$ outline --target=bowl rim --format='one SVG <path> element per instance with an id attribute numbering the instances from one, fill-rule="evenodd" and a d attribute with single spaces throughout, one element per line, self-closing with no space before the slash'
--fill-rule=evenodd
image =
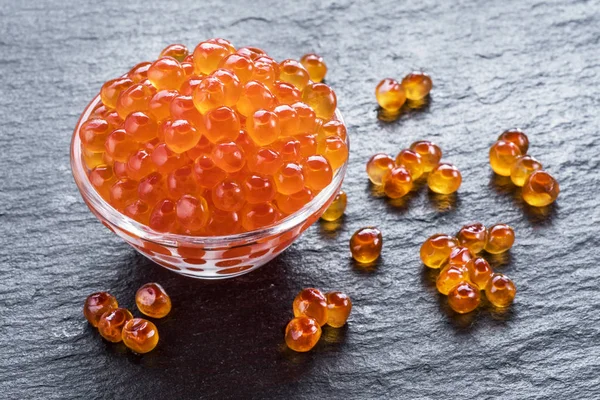
<path id="1" fill-rule="evenodd" d="M 114 208 L 100 196 L 96 189 L 92 186 L 82 160 L 82 151 L 79 133 L 81 126 L 89 117 L 101 100 L 99 93 L 91 101 L 80 116 L 73 133 L 70 147 L 70 162 L 72 174 L 76 184 L 85 203 L 111 225 L 135 235 L 140 239 L 171 247 L 176 247 L 182 243 L 196 245 L 206 248 L 217 247 L 229 247 L 234 242 L 245 242 L 259 240 L 263 238 L 281 234 L 290 230 L 305 221 L 316 212 L 334 195 L 339 191 L 347 169 L 349 157 L 334 175 L 331 182 L 321 192 L 302 208 L 273 225 L 261 229 L 224 236 L 198 236 L 159 232 L 130 218 Z M 336 108 L 335 115 L 336 119 L 345 124 L 342 114 Z M 349 136 L 347 133 L 345 141 L 349 152 L 350 148 Z"/>

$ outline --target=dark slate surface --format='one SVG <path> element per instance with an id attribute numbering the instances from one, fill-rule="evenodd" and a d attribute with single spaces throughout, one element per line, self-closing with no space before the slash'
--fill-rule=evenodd
<path id="1" fill-rule="evenodd" d="M 474 397 L 591 399 L 600 397 L 600 341 L 598 227 L 600 64 L 600 5 L 598 1 L 440 1 L 334 2 L 308 1 L 280 3 L 195 1 L 180 2 L 98 1 L 0 1 L 0 326 L 0 399 L 113 398 L 415 398 Z M 230 39 L 237 45 L 260 45 L 280 60 L 313 51 L 323 54 L 330 68 L 327 80 L 336 90 L 353 142 L 346 185 L 350 204 L 341 224 L 317 224 L 275 262 L 239 279 L 208 283 L 180 277 L 145 260 L 98 223 L 81 200 L 69 171 L 69 136 L 80 113 L 105 80 L 121 74 L 138 61 L 154 57 L 170 42 L 193 44 L 216 35 Z M 519 291 L 514 306 L 504 314 L 484 307 L 468 316 L 454 316 L 417 257 L 420 243 L 433 232 L 452 232 L 471 220 L 511 223 L 518 238 L 511 253 L 493 263 L 514 278 Z M 447 159 L 460 167 L 465 181 L 457 196 L 445 200 L 422 190 L 397 205 L 373 196 L 363 171 L 366 159 L 376 151 L 396 152 L 416 139 L 431 139 L 441 144 Z M 103 289 L 112 291 L 124 306 L 133 307 L 134 290 L 147 281 L 160 281 L 172 296 L 174 309 L 166 319 L 158 321 L 162 341 L 153 353 L 140 357 L 103 341 L 81 316 L 81 304 L 88 293 Z M 513 125 L 524 128 L 532 141 L 531 150 L 561 182 L 562 192 L 557 205 L 542 211 L 526 207 L 511 186 L 491 176 L 486 151 L 500 131 Z M 305 286 L 345 290 L 356 304 L 348 326 L 340 330 L 327 329 L 314 352 L 294 354 L 283 345 L 283 329 L 290 317 L 292 297 Z M 394 123 L 378 122 L 373 90 L 379 79 L 423 67 L 432 74 L 435 84 L 431 105 L 424 111 L 407 113 Z M 385 233 L 383 256 L 373 268 L 363 269 L 349 259 L 348 241 L 353 230 L 374 223 Z"/>

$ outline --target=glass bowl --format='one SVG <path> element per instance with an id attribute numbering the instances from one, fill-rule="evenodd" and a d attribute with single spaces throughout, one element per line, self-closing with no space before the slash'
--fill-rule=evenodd
<path id="1" fill-rule="evenodd" d="M 203 279 L 220 279 L 233 277 L 247 273 L 269 262 L 288 247 L 311 225 L 320 218 L 340 190 L 347 166 L 347 161 L 336 171 L 330 184 L 301 209 L 283 219 L 276 224 L 262 229 L 238 234 L 223 236 L 192 236 L 158 232 L 128 217 L 115 209 L 98 194 L 90 182 L 82 159 L 79 129 L 100 102 L 99 94 L 87 107 L 82 114 L 73 133 L 71 144 L 71 166 L 74 179 L 85 202 L 95 216 L 108 228 L 132 246 L 140 253 L 160 265 L 185 276 Z M 342 115 L 336 109 L 336 118 L 343 122 Z M 345 141 L 349 146 L 348 135 Z"/>

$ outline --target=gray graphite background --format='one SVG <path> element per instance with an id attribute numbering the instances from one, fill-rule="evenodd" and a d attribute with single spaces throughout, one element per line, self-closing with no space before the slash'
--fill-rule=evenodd
<path id="1" fill-rule="evenodd" d="M 600 399 L 599 175 L 600 113 L 600 3 L 596 1 L 317 1 L 277 2 L 255 1 L 0 1 L 0 399 L 127 398 L 269 398 L 328 399 L 417 398 Z M 353 142 L 345 187 L 350 203 L 340 226 L 317 223 L 278 259 L 248 276 L 221 282 L 203 282 L 177 276 L 139 256 L 95 219 L 82 202 L 69 170 L 69 141 L 79 115 L 103 82 L 125 72 L 139 61 L 153 59 L 168 43 L 181 42 L 191 46 L 210 37 L 225 37 L 238 46 L 257 45 L 279 60 L 315 51 L 328 63 L 327 83 L 335 89 Z M 517 300 L 507 313 L 498 313 L 485 306 L 464 317 L 452 313 L 417 256 L 420 244 L 433 232 L 453 233 L 468 221 L 509 223 L 516 229 L 516 244 L 508 255 L 491 260 L 496 267 L 513 278 L 518 288 Z M 157 322 L 162 340 L 155 351 L 141 358 L 105 341 L 84 321 L 80 307 L 88 294 L 105 288 L 135 313 L 134 290 L 147 281 L 159 281 L 172 296 L 174 309 L 166 319 Z M 432 139 L 444 149 L 444 159 L 459 166 L 465 180 L 456 197 L 440 198 L 422 188 L 399 203 L 373 196 L 363 166 L 375 151 L 394 154 L 417 139 Z M 511 185 L 492 176 L 486 152 L 500 132 L 515 125 L 525 129 L 531 141 L 530 150 L 560 182 L 562 192 L 557 203 L 545 211 L 526 207 Z M 304 286 L 344 290 L 356 304 L 348 325 L 341 330 L 325 329 L 321 343 L 309 354 L 296 354 L 285 349 L 282 332 L 291 315 L 291 301 Z M 378 120 L 373 88 L 382 77 L 398 77 L 423 67 L 435 80 L 430 104 L 425 110 L 408 112 L 392 124 Z M 351 262 L 347 242 L 356 228 L 377 224 L 384 233 L 384 251 L 378 264 L 367 270 Z"/>

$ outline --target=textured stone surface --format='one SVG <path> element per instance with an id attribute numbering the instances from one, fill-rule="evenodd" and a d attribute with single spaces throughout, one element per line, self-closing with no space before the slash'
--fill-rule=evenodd
<path id="1" fill-rule="evenodd" d="M 276 5 L 263 2 L 200 2 L 18 1 L 0 0 L 0 389 L 1 398 L 317 398 L 427 398 L 497 396 L 505 398 L 598 398 L 600 394 L 600 312 L 598 239 L 600 215 L 598 208 L 600 124 L 600 5 L 598 1 L 450 1 L 324 2 L 313 0 Z M 97 222 L 81 200 L 70 173 L 68 149 L 71 133 L 79 114 L 104 81 L 121 74 L 138 61 L 154 57 L 170 42 L 194 43 L 216 35 L 230 39 L 237 45 L 259 45 L 279 59 L 316 51 L 324 56 L 329 67 L 328 81 L 335 89 L 353 141 L 346 186 L 350 206 L 340 226 L 317 224 L 275 262 L 239 279 L 207 283 L 183 278 L 148 262 Z M 437 231 L 451 233 L 471 220 L 511 223 L 518 238 L 509 256 L 493 261 L 518 284 L 517 301 L 506 314 L 498 314 L 484 307 L 468 316 L 456 317 L 439 295 L 418 257 L 419 244 Z M 432 139 L 442 146 L 445 158 L 463 171 L 464 185 L 450 201 L 433 196 L 423 189 L 398 205 L 372 195 L 363 170 L 367 157 L 377 151 L 394 153 L 418 139 Z M 126 306 L 134 308 L 134 290 L 147 281 L 160 281 L 173 298 L 173 313 L 157 323 L 162 339 L 155 352 L 139 357 L 106 342 L 83 319 L 80 306 L 88 293 L 107 288 Z M 560 181 L 562 192 L 557 204 L 543 214 L 525 206 L 511 187 L 493 178 L 487 163 L 487 148 L 504 128 L 521 126 L 532 140 L 531 150 Z M 296 355 L 285 349 L 282 330 L 290 317 L 292 297 L 305 286 L 345 290 L 356 304 L 349 325 L 339 330 L 327 329 L 314 352 Z M 373 90 L 379 79 L 423 67 L 431 73 L 435 86 L 430 106 L 424 111 L 407 113 L 394 123 L 378 122 Z M 350 261 L 347 242 L 353 230 L 375 223 L 385 233 L 383 256 L 374 268 L 364 269 Z"/>

